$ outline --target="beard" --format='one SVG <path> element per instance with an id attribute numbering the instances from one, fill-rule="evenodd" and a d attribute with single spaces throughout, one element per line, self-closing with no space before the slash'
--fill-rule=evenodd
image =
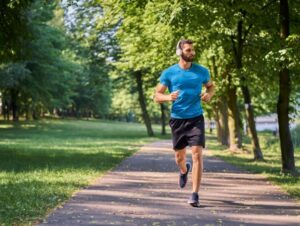
<path id="1" fill-rule="evenodd" d="M 195 56 L 193 55 L 191 55 L 189 56 L 183 53 L 182 53 L 181 57 L 183 57 L 181 58 L 187 62 L 192 62 Z"/>

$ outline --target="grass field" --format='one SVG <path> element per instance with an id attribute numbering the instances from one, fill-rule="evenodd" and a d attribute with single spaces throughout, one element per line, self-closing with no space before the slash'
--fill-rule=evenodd
<path id="1" fill-rule="evenodd" d="M 259 135 L 260 142 L 265 161 L 252 161 L 253 157 L 253 154 L 251 150 L 250 139 L 245 137 L 243 142 L 245 143 L 243 151 L 232 153 L 227 148 L 223 146 L 218 144 L 214 136 L 207 140 L 208 149 L 212 150 L 214 155 L 221 158 L 226 161 L 245 169 L 254 172 L 263 174 L 273 182 L 279 185 L 286 191 L 300 202 L 300 180 L 299 176 L 297 177 L 289 175 L 285 175 L 281 173 L 281 155 L 279 143 L 279 138 L 272 135 L 271 132 L 260 132 Z M 300 169 L 300 148 L 296 147 L 294 155 L 295 155 L 295 163 L 298 170 Z"/>
<path id="2" fill-rule="evenodd" d="M 118 164 L 120 161 L 129 156 L 144 144 L 159 139 L 157 138 L 148 138 L 145 127 L 139 124 L 118 122 L 73 120 L 45 120 L 37 122 L 0 123 L 0 225 L 30 225 L 39 220 L 54 207 L 68 199 L 75 191 L 89 184 L 92 180 L 101 175 Z M 160 131 L 160 127 L 154 127 L 158 135 Z"/>
<path id="3" fill-rule="evenodd" d="M 30 122 L 10 123 L 0 122 L 0 225 L 31 225 L 41 219 L 55 207 L 71 197 L 73 193 L 114 167 L 137 150 L 144 144 L 160 139 L 169 139 L 169 136 L 151 138 L 147 137 L 145 126 L 139 124 L 93 120 L 43 120 L 36 122 Z M 215 136 L 207 134 L 207 147 L 218 157 L 251 171 L 264 174 L 271 180 L 280 185 L 292 195 L 300 200 L 300 178 L 280 174 L 281 166 L 279 144 L 279 140 L 270 133 L 260 133 L 260 141 L 266 162 L 252 162 L 253 155 L 250 150 L 249 139 L 245 138 L 245 151 L 233 154 L 217 143 Z M 300 148 L 295 149 L 296 167 L 300 169 Z M 160 126 L 154 126 L 156 134 L 160 134 Z"/>

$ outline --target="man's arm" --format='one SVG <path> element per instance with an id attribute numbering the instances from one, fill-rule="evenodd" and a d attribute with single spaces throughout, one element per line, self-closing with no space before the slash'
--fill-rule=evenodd
<path id="1" fill-rule="evenodd" d="M 161 85 L 163 84 L 158 84 L 155 90 L 154 101 L 158 103 L 162 103 L 168 101 L 173 101 L 177 99 L 179 92 L 179 91 L 172 92 L 171 94 L 164 94 L 167 89 L 167 86 Z"/>
<path id="2" fill-rule="evenodd" d="M 203 85 L 206 87 L 206 91 L 205 92 L 201 94 L 201 100 L 205 102 L 209 102 L 214 94 L 215 87 L 214 83 L 210 80 L 205 84 Z"/>

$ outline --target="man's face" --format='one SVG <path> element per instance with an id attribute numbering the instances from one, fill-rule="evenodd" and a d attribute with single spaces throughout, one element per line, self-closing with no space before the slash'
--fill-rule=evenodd
<path id="1" fill-rule="evenodd" d="M 192 62 L 195 56 L 195 51 L 192 44 L 183 44 L 182 49 L 182 56 L 181 54 L 182 59 L 188 62 Z"/>

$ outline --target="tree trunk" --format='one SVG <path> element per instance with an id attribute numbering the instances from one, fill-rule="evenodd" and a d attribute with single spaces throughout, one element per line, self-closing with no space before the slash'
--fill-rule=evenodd
<path id="1" fill-rule="evenodd" d="M 228 90 L 228 120 L 229 134 L 229 138 L 230 150 L 234 151 L 235 150 L 242 147 L 241 136 L 239 122 L 239 116 L 238 111 L 237 104 L 236 87 L 230 87 Z"/>
<path id="2" fill-rule="evenodd" d="M 228 114 L 227 103 L 226 98 L 223 97 L 225 96 L 221 96 L 219 100 L 217 102 L 216 106 L 213 106 L 214 111 L 214 119 L 216 124 L 217 138 L 218 142 L 223 145 L 228 146 L 229 146 L 229 141 L 228 122 Z M 225 102 L 221 102 L 224 100 L 225 99 Z"/>
<path id="3" fill-rule="evenodd" d="M 247 123 L 249 127 L 249 131 L 251 136 L 251 140 L 254 157 L 255 160 L 261 160 L 263 159 L 263 155 L 260 147 L 256 129 L 255 124 L 253 109 L 251 102 L 251 98 L 249 90 L 246 84 L 246 80 L 244 76 L 241 71 L 242 71 L 242 67 L 243 47 L 246 34 L 245 34 L 244 38 L 242 37 L 243 27 L 243 22 L 241 19 L 238 23 L 237 30 L 238 31 L 237 38 L 237 46 L 233 43 L 234 56 L 235 56 L 236 63 L 236 67 L 239 73 L 242 83 L 241 87 L 244 99 L 244 102 L 246 110 L 246 117 Z"/>
<path id="4" fill-rule="evenodd" d="M 2 107 L 2 108 L 4 119 L 5 120 L 9 121 L 10 117 L 10 105 L 8 100 L 4 99 L 4 101 Z"/>
<path id="5" fill-rule="evenodd" d="M 216 129 L 217 137 L 218 142 L 221 143 L 222 135 L 222 130 L 220 122 L 220 114 L 219 107 L 217 104 L 213 106 L 213 117 L 215 121 L 216 125 Z"/>
<path id="6" fill-rule="evenodd" d="M 31 120 L 32 118 L 32 113 L 30 107 L 29 108 L 28 103 L 26 107 L 25 117 L 27 121 Z"/>
<path id="7" fill-rule="evenodd" d="M 228 121 L 228 117 L 227 100 L 226 96 L 222 95 L 221 95 L 218 100 L 216 104 L 216 106 L 214 106 L 215 119 L 217 127 L 217 133 L 218 141 L 223 145 L 229 146 L 229 140 Z M 214 81 L 217 77 L 218 73 L 215 56 L 213 56 L 212 59 L 212 69 L 214 77 Z M 227 72 L 221 74 L 222 78 L 225 79 L 228 74 Z"/>
<path id="8" fill-rule="evenodd" d="M 40 117 L 40 112 L 39 108 L 35 106 L 32 111 L 32 119 L 34 120 L 38 120 Z"/>
<path id="9" fill-rule="evenodd" d="M 257 134 L 256 128 L 253 111 L 253 107 L 252 107 L 250 94 L 247 86 L 242 86 L 242 90 L 244 98 L 246 114 L 246 116 L 248 124 L 248 128 L 251 136 L 252 148 L 253 148 L 254 160 L 263 160 L 263 155 L 260 146 Z"/>
<path id="10" fill-rule="evenodd" d="M 221 135 L 220 140 L 221 144 L 224 145 L 229 146 L 229 137 L 228 120 L 228 109 L 227 100 L 225 96 L 222 96 L 221 99 L 218 104 L 219 112 L 220 112 L 219 117 L 219 123 L 221 131 L 220 130 Z"/>
<path id="11" fill-rule="evenodd" d="M 165 130 L 166 124 L 166 118 L 165 111 L 165 107 L 163 103 L 160 104 L 161 110 L 161 122 L 162 128 L 161 133 L 162 135 L 166 135 L 166 128 Z"/>
<path id="12" fill-rule="evenodd" d="M 19 120 L 18 111 L 17 99 L 18 97 L 18 91 L 15 89 L 11 89 L 11 105 L 12 109 L 13 121 L 17 121 Z"/>
<path id="13" fill-rule="evenodd" d="M 147 111 L 145 98 L 144 95 L 143 90 L 142 73 L 141 71 L 136 71 L 138 72 L 134 72 L 134 73 L 136 80 L 138 92 L 138 98 L 139 102 L 142 112 L 142 117 L 145 124 L 147 130 L 148 136 L 154 136 L 154 132 L 153 132 L 149 115 Z"/>
<path id="14" fill-rule="evenodd" d="M 289 70 L 287 68 L 283 68 L 279 73 L 279 96 L 277 105 L 277 109 L 279 128 L 280 143 L 281 147 L 282 166 L 282 170 L 284 173 L 291 172 L 291 173 L 296 172 L 294 156 L 294 149 L 291 137 L 289 126 L 289 100 L 291 87 L 290 80 Z M 288 0 L 280 0 L 280 19 L 279 17 L 280 25 L 280 36 L 283 48 L 285 40 L 289 35 L 289 11 Z"/>

